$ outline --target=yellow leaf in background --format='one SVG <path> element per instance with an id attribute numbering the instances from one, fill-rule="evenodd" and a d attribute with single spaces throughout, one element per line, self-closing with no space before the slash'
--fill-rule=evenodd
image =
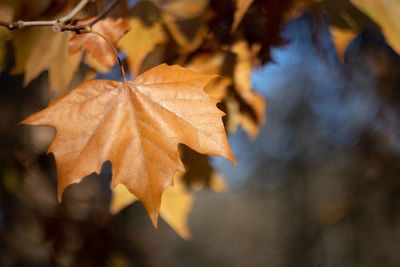
<path id="1" fill-rule="evenodd" d="M 233 75 L 234 85 L 236 90 L 239 95 L 253 110 L 257 119 L 254 126 L 257 127 L 246 127 L 246 124 L 243 124 L 244 128 L 251 138 L 254 138 L 258 133 L 260 126 L 265 123 L 265 116 L 266 100 L 260 95 L 254 92 L 252 88 L 251 81 L 251 72 L 253 68 L 253 57 L 248 46 L 247 42 L 242 40 L 235 43 L 232 47 L 232 52 L 236 54 L 237 58 L 236 63 L 234 67 L 234 77 Z"/>
<path id="2" fill-rule="evenodd" d="M 130 194 L 129 190 L 122 184 L 118 184 L 115 188 L 111 188 L 112 192 L 112 196 L 110 206 L 110 213 L 115 214 L 119 212 L 127 206 L 139 199 L 137 199 L 131 192 Z"/>
<path id="3" fill-rule="evenodd" d="M 164 17 L 164 22 L 167 27 L 173 38 L 180 47 L 181 51 L 182 54 L 187 53 L 193 52 L 195 50 L 200 46 L 204 39 L 207 33 L 207 29 L 205 27 L 201 26 L 197 29 L 195 29 L 195 34 L 193 38 L 190 38 L 181 31 L 179 27 L 177 22 L 172 19 L 167 15 L 165 16 Z"/>
<path id="4" fill-rule="evenodd" d="M 332 36 L 334 45 L 335 45 L 336 52 L 339 58 L 342 60 L 344 56 L 344 53 L 349 43 L 354 39 L 355 35 L 355 34 L 352 30 L 348 29 L 344 29 L 333 26 L 332 25 L 330 29 Z"/>
<path id="5" fill-rule="evenodd" d="M 162 20 L 170 33 L 175 42 L 179 45 L 181 54 L 187 54 L 195 50 L 200 47 L 204 40 L 208 31 L 207 27 L 202 19 L 197 20 L 193 20 L 193 17 L 186 19 L 175 12 L 172 12 L 167 6 L 162 13 Z M 198 2 L 201 3 L 208 1 L 186 0 L 175 2 L 178 8 L 180 4 L 187 7 L 187 5 L 191 6 L 194 8 L 197 4 L 190 4 Z M 207 7 L 207 5 L 199 4 L 200 9 L 195 11 L 198 15 L 202 14 L 203 8 Z"/>
<path id="6" fill-rule="evenodd" d="M 210 180 L 208 185 L 206 184 L 204 180 L 199 180 L 191 181 L 190 186 L 190 188 L 192 188 L 195 190 L 201 190 L 205 188 L 210 189 L 216 192 L 223 194 L 227 193 L 228 189 L 228 187 L 226 183 L 223 175 L 219 173 L 217 173 L 213 171 L 210 176 Z"/>
<path id="7" fill-rule="evenodd" d="M 250 6 L 253 2 L 255 0 L 236 0 L 236 9 L 234 15 L 233 23 L 232 25 L 231 32 L 234 32 L 240 23 L 245 14 Z"/>
<path id="8" fill-rule="evenodd" d="M 224 59 L 224 53 L 220 52 L 216 52 L 218 53 L 207 53 L 199 54 L 193 57 L 189 63 L 187 65 L 188 68 L 194 71 L 205 74 L 220 75 L 221 73 L 221 67 L 223 63 Z"/>
<path id="9" fill-rule="evenodd" d="M 177 173 L 175 176 L 175 182 L 173 187 L 169 186 L 165 191 L 162 197 L 162 203 L 160 211 L 161 216 L 181 237 L 188 240 L 191 236 L 188 226 L 188 216 L 191 210 L 194 198 L 191 193 L 188 192 L 182 180 L 182 173 Z"/>
<path id="10" fill-rule="evenodd" d="M 213 172 L 211 176 L 210 187 L 213 191 L 218 192 L 223 194 L 227 193 L 228 189 L 228 187 L 222 174 Z"/>
<path id="11" fill-rule="evenodd" d="M 388 43 L 399 55 L 400 53 L 400 0 L 350 0 L 354 5 L 373 19 L 376 23 L 380 25 L 382 29 Z"/>
<path id="12" fill-rule="evenodd" d="M 174 186 L 170 186 L 166 188 L 162 195 L 162 198 L 160 212 L 161 217 L 172 227 L 175 232 L 179 234 L 182 238 L 187 239 L 191 237 L 188 225 L 188 216 L 190 212 L 194 198 L 191 193 L 188 192 L 182 181 L 182 172 L 175 173 Z M 137 200 L 135 196 L 129 192 L 127 188 L 124 185 L 120 184 L 112 190 L 112 198 L 110 206 L 110 209 L 113 214 L 117 213 L 124 208 Z"/>
<path id="13" fill-rule="evenodd" d="M 221 75 L 221 67 L 223 63 L 225 55 L 221 51 L 216 53 L 205 53 L 194 57 L 186 66 L 187 68 L 199 73 L 217 75 Z M 214 79 L 206 86 L 204 90 L 210 95 L 218 99 L 222 100 L 226 95 L 228 88 L 232 83 L 231 79 L 226 77 L 219 77 L 218 79 Z"/>
<path id="14" fill-rule="evenodd" d="M 223 76 L 210 82 L 205 89 L 207 93 L 219 99 L 224 99 L 228 113 L 227 128 L 228 132 L 235 132 L 240 125 L 251 138 L 256 138 L 261 125 L 265 122 L 265 99 L 260 95 L 254 92 L 251 85 L 251 73 L 255 61 L 253 55 L 258 52 L 249 49 L 246 41 L 238 41 L 231 48 L 232 52 L 236 54 L 236 61 L 233 70 L 233 78 Z M 206 74 L 222 75 L 222 69 L 226 57 L 226 53 L 222 52 L 200 54 L 192 58 L 186 67 L 194 71 Z M 240 110 L 240 105 L 237 99 L 231 96 L 227 96 L 228 88 L 233 84 L 237 93 L 252 110 L 257 118 L 255 119 L 249 114 Z"/>
<path id="15" fill-rule="evenodd" d="M 237 99 L 235 99 L 232 95 L 228 95 L 224 100 L 225 105 L 227 110 L 228 118 L 226 125 L 227 132 L 232 133 L 236 131 L 240 126 L 247 133 L 250 138 L 254 139 L 257 135 L 259 131 L 259 126 L 257 122 L 247 113 L 242 112 L 240 109 L 240 105 Z"/>
<path id="16" fill-rule="evenodd" d="M 165 34 L 161 24 L 156 22 L 150 27 L 145 26 L 140 19 L 134 18 L 129 20 L 129 24 L 131 29 L 118 43 L 118 47 L 127 54 L 127 60 L 131 74 L 134 76 L 138 75 L 144 59 L 154 48 L 158 44 L 165 42 Z"/>
<path id="17" fill-rule="evenodd" d="M 227 93 L 228 89 L 232 84 L 232 80 L 230 78 L 224 77 L 217 77 L 217 78 L 213 80 L 208 84 L 206 86 L 204 89 L 205 92 L 211 96 L 216 98 L 220 100 L 224 99 Z"/>
<path id="18" fill-rule="evenodd" d="M 52 31 L 52 29 L 48 27 L 39 27 L 34 29 L 34 42 L 26 61 L 25 68 L 24 86 L 28 85 L 31 81 L 44 71 L 48 69 L 49 75 L 49 84 L 51 89 L 56 91 L 63 96 L 69 87 L 73 77 L 82 59 L 82 52 L 79 52 L 74 55 L 70 55 L 68 52 L 68 44 L 72 34 L 71 32 L 62 32 L 60 33 Z"/>
<path id="19" fill-rule="evenodd" d="M 163 193 L 160 211 L 160 215 L 171 227 L 175 232 L 185 239 L 189 239 L 191 236 L 188 225 L 188 217 L 191 210 L 194 197 L 186 188 L 182 180 L 183 173 L 177 172 L 174 178 L 174 185 L 167 187 Z M 110 211 L 112 214 L 116 214 L 129 205 L 133 203 L 138 199 L 131 193 L 128 190 L 124 185 L 120 184 L 112 190 L 112 197 L 110 205 Z M 222 175 L 214 173 L 211 178 L 210 187 L 213 190 L 220 193 L 226 193 L 227 187 Z"/>
<path id="20" fill-rule="evenodd" d="M 13 32 L 12 41 L 15 57 L 15 67 L 11 70 L 11 74 L 16 75 L 23 74 L 25 71 L 25 66 L 30 54 L 35 41 L 35 39 L 38 29 L 33 27 L 22 29 Z"/>

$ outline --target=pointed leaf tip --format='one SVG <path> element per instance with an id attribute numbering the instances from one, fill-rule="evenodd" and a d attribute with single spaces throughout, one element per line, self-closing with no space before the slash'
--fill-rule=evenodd
<path id="1" fill-rule="evenodd" d="M 158 226 L 158 221 L 159 211 L 155 211 L 153 212 L 149 212 L 150 218 L 152 223 L 155 229 L 156 228 L 157 230 Z"/>

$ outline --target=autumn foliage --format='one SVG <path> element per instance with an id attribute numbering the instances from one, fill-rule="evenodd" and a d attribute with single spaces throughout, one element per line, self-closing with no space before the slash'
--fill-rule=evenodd
<path id="1" fill-rule="evenodd" d="M 113 209 L 116 213 L 122 207 L 117 204 L 127 192 L 122 185 L 132 194 L 121 206 L 138 199 L 142 202 L 156 227 L 159 212 L 182 237 L 190 237 L 185 221 L 193 198 L 185 186 L 193 186 L 190 181 L 184 184 L 184 168 L 177 145 L 182 144 L 201 154 L 222 156 L 236 163 L 226 136 L 242 127 L 253 140 L 265 122 L 266 100 L 252 89 L 251 71 L 271 59 L 270 48 L 285 45 L 286 41 L 281 35 L 282 28 L 286 22 L 297 17 L 305 11 L 312 12 L 320 8 L 321 1 L 302 0 L 268 1 L 248 0 L 226 1 L 187 0 L 177 1 L 75 1 L 49 0 L 45 1 L 0 1 L 1 31 L 0 45 L 3 50 L 11 42 L 15 60 L 11 74 L 23 74 L 25 87 L 47 70 L 49 86 L 59 96 L 49 103 L 48 107 L 28 117 L 21 124 L 51 126 L 56 129 L 56 134 L 48 150 L 55 157 L 58 179 L 58 200 L 61 201 L 63 192 L 70 184 L 78 183 L 93 172 L 100 173 L 103 163 L 110 160 L 112 167 Z M 353 4 L 372 18 L 381 28 L 391 46 L 399 53 L 400 29 L 398 19 L 400 11 L 392 1 L 351 0 Z M 348 44 L 362 27 L 355 24 L 343 29 L 332 26 L 331 30 L 339 55 L 343 55 Z M 182 205 L 163 198 L 163 192 L 175 183 L 177 192 L 181 192 L 183 206 L 176 212 L 172 205 Z M 99 79 L 92 79 L 96 73 L 108 73 L 115 65 L 119 72 L 120 63 L 122 81 Z M 50 21 L 47 26 L 30 26 L 23 21 Z M 79 5 L 83 5 L 73 17 L 60 21 Z M 212 180 L 208 185 L 217 183 L 218 175 L 214 173 L 207 178 Z M 0 67 L 4 67 L 6 57 L 4 51 L 0 56 Z"/>
<path id="2" fill-rule="evenodd" d="M 179 157 L 178 144 L 182 143 L 201 153 L 224 156 L 235 161 L 227 141 L 221 118 L 224 113 L 216 108 L 217 101 L 208 96 L 202 89 L 213 76 L 198 74 L 177 66 L 160 65 L 142 74 L 131 82 L 122 82 L 107 80 L 87 81 L 62 98 L 52 102 L 47 109 L 33 115 L 21 123 L 56 127 L 57 134 L 49 149 L 55 156 L 58 170 L 58 197 L 60 202 L 65 188 L 72 183 L 77 183 L 92 172 L 100 172 L 102 164 L 107 160 L 111 161 L 113 173 L 112 187 L 122 183 L 144 204 L 156 227 L 162 192 L 167 186 L 172 185 L 175 172 L 185 170 Z"/>

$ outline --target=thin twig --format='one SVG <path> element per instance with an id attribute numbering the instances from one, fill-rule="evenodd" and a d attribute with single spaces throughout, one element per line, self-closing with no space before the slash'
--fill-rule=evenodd
<path id="1" fill-rule="evenodd" d="M 20 20 L 16 22 L 0 22 L 0 26 L 4 26 L 9 28 L 11 30 L 20 29 L 25 27 L 34 26 L 52 26 L 54 31 L 58 32 L 65 31 L 76 31 L 78 32 L 92 26 L 111 12 L 114 7 L 121 1 L 119 0 L 115 0 L 111 3 L 109 7 L 102 11 L 100 15 L 99 15 L 91 21 L 84 25 L 65 25 L 65 23 L 70 21 L 90 0 L 82 0 L 70 13 L 63 17 L 57 20 L 47 21 L 24 21 Z"/>
<path id="2" fill-rule="evenodd" d="M 102 34 L 100 32 L 94 31 L 93 30 L 89 28 L 84 32 L 82 33 L 92 33 L 97 35 L 104 39 L 112 48 L 118 61 L 121 71 L 122 74 L 125 82 L 127 82 L 127 80 L 124 68 L 122 63 L 119 57 L 118 51 L 117 50 L 110 40 Z"/>
<path id="3" fill-rule="evenodd" d="M 61 18 L 57 20 L 47 21 L 24 21 L 20 20 L 16 22 L 6 23 L 8 22 L 0 22 L 0 26 L 4 26 L 7 27 L 12 30 L 17 29 L 19 29 L 30 26 L 52 26 L 56 24 L 58 22 L 64 23 L 70 20 L 75 16 L 87 5 L 90 0 L 81 0 L 77 6 L 68 14 Z"/>
<path id="4" fill-rule="evenodd" d="M 90 0 L 81 0 L 80 2 L 70 13 L 63 17 L 58 20 L 58 22 L 62 22 L 63 23 L 69 21 L 73 18 L 87 5 Z"/>
<path id="5" fill-rule="evenodd" d="M 20 21 L 10 23 L 2 22 L 0 22 L 0 25 L 3 26 L 8 27 L 10 30 L 19 29 L 30 26 L 52 26 L 58 21 L 24 21 L 18 20 Z"/>
<path id="6" fill-rule="evenodd" d="M 109 14 L 120 1 L 121 0 L 114 0 L 110 5 L 109 7 L 108 7 L 104 10 L 95 18 L 86 24 L 84 25 L 75 25 L 73 26 L 61 24 L 57 25 L 57 23 L 53 26 L 57 27 L 59 28 L 54 30 L 56 31 L 67 31 L 65 30 L 72 31 L 76 31 L 78 32 L 84 30 L 88 27 L 90 27 L 92 26 L 100 20 L 102 19 Z"/>

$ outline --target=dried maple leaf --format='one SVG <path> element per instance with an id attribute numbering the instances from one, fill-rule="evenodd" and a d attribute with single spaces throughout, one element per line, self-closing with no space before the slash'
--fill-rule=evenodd
<path id="1" fill-rule="evenodd" d="M 144 205 L 156 227 L 162 192 L 165 188 L 173 183 L 173 176 L 176 171 L 183 171 L 183 165 L 180 159 L 177 146 L 182 143 L 201 153 L 223 156 L 235 162 L 227 140 L 221 118 L 224 114 L 216 106 L 217 101 L 203 91 L 203 87 L 215 76 L 198 74 L 180 67 L 162 64 L 144 73 L 131 82 L 120 82 L 108 80 L 98 80 L 88 81 L 79 86 L 66 96 L 50 103 L 46 109 L 34 114 L 21 123 L 27 124 L 52 126 L 56 128 L 57 133 L 48 151 L 53 153 L 57 162 L 58 182 L 58 199 L 61 200 L 62 193 L 68 185 L 79 182 L 86 176 L 93 172 L 99 172 L 104 161 L 111 161 L 113 170 L 112 187 L 123 183 Z"/>
<path id="2" fill-rule="evenodd" d="M 42 27 L 44 28 L 33 28 L 32 30 L 34 41 L 27 57 L 25 66 L 24 87 L 26 85 L 44 71 L 48 69 L 49 75 L 49 82 L 50 88 L 56 91 L 61 95 L 63 95 L 69 87 L 74 74 L 77 69 L 78 68 L 82 58 L 82 53 L 78 53 L 72 56 L 68 54 L 68 42 L 72 34 L 71 32 L 67 32 L 57 33 L 48 28 Z"/>
<path id="3" fill-rule="evenodd" d="M 143 61 L 148 54 L 153 50 L 156 45 L 165 41 L 166 37 L 163 29 L 161 23 L 156 22 L 150 27 L 145 26 L 140 19 L 134 18 L 129 20 L 129 24 L 131 29 L 120 41 L 118 45 L 121 50 L 127 53 L 127 60 L 131 74 L 134 76 L 138 75 Z"/>
<path id="4" fill-rule="evenodd" d="M 110 68 L 115 65 L 117 59 L 113 50 L 109 43 L 101 37 L 97 35 L 92 33 L 78 34 L 74 33 L 74 35 L 71 39 L 69 43 L 69 50 L 70 54 L 74 54 L 78 52 L 86 49 L 91 56 L 92 57 L 107 68 Z M 105 19 L 98 22 L 92 26 L 93 31 L 97 32 L 103 35 L 115 46 L 118 42 L 130 29 L 128 20 L 120 18 L 116 20 L 110 17 Z M 84 25 L 94 18 L 79 21 L 78 25 Z"/>
<path id="5" fill-rule="evenodd" d="M 372 18 L 376 22 L 381 26 L 384 34 L 388 42 L 397 53 L 400 54 L 400 24 L 399 20 L 400 16 L 400 6 L 398 0 L 384 0 L 386 1 L 378 0 L 350 0 L 353 4 Z"/>

